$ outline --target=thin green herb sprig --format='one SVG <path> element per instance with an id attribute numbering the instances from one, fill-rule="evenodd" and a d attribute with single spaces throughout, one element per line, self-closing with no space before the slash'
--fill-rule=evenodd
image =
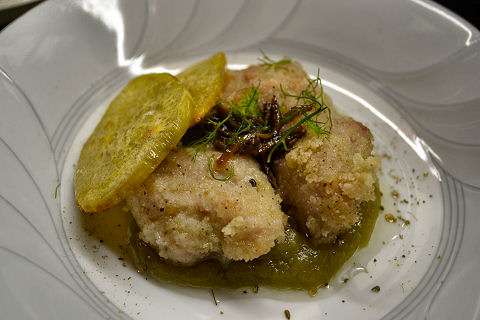
<path id="1" fill-rule="evenodd" d="M 232 179 L 235 175 L 234 168 L 232 168 L 230 172 L 223 178 L 219 178 L 215 176 L 214 163 L 215 162 L 214 155 L 212 155 L 208 160 L 208 167 L 210 174 L 211 177 L 215 180 L 223 182 L 226 182 Z"/>
<path id="2" fill-rule="evenodd" d="M 257 119 L 260 115 L 260 112 L 258 106 L 259 93 L 257 88 L 251 87 L 253 88 L 248 88 L 237 104 L 232 101 L 218 101 L 217 104 L 228 104 L 230 107 L 229 112 L 221 119 L 213 114 L 209 115 L 203 120 L 202 125 L 208 128 L 203 136 L 189 145 L 195 149 L 193 160 L 195 160 L 198 152 L 207 150 L 208 145 L 212 144 L 217 137 L 220 130 L 224 129 L 225 124 L 234 116 L 241 119 L 240 126 L 239 124 L 237 130 L 232 133 L 229 140 L 224 142 L 226 147 L 236 143 L 241 139 L 242 134 L 254 128 L 258 128 L 258 124 L 253 123 L 253 119 Z"/>
<path id="3" fill-rule="evenodd" d="M 259 61 L 263 63 L 260 65 L 269 68 L 273 68 L 275 71 L 279 69 L 288 69 L 282 65 L 291 63 L 291 59 L 282 59 L 278 61 L 276 61 L 267 56 L 263 50 L 259 50 L 261 51 L 263 57 L 262 58 L 258 58 Z"/>
<path id="4" fill-rule="evenodd" d="M 254 87 L 247 89 L 246 93 L 242 96 L 239 102 L 235 105 L 233 101 L 228 102 L 232 108 L 235 113 L 239 114 L 244 121 L 250 124 L 251 123 L 248 117 L 257 117 L 261 114 L 258 106 L 259 93 L 258 88 Z"/>
<path id="5" fill-rule="evenodd" d="M 243 134 L 252 130 L 252 128 L 258 129 L 259 125 L 255 120 L 260 118 L 260 111 L 258 108 L 259 93 L 257 88 L 252 87 L 247 89 L 237 104 L 232 101 L 218 101 L 217 104 L 228 104 L 230 107 L 229 112 L 222 118 L 215 115 L 211 115 L 206 117 L 202 124 L 210 130 L 206 130 L 206 134 L 196 141 L 189 145 L 195 149 L 192 159 L 195 161 L 198 153 L 207 149 L 218 137 L 220 131 L 225 132 L 225 124 L 234 117 L 241 120 L 236 130 L 229 135 L 228 141 L 223 137 L 224 152 L 230 146 L 240 142 L 243 138 Z M 233 170 L 224 178 L 216 178 L 214 171 L 214 162 L 212 156 L 208 161 L 208 166 L 211 177 L 218 181 L 228 181 L 235 175 Z"/>
<path id="6" fill-rule="evenodd" d="M 208 145 L 212 145 L 218 150 L 223 152 L 221 156 L 215 160 L 211 157 L 208 161 L 208 168 L 213 179 L 221 181 L 229 181 L 234 175 L 233 170 L 224 178 L 215 177 L 214 168 L 222 169 L 231 157 L 236 154 L 249 154 L 253 156 L 259 161 L 275 188 L 276 183 L 271 164 L 273 157 L 279 152 L 288 152 L 305 133 L 307 128 L 320 135 L 328 135 L 332 127 L 331 112 L 324 99 L 323 87 L 318 72 L 317 77 L 309 80 L 306 88 L 297 95 L 286 92 L 280 84 L 280 90 L 285 98 L 290 97 L 296 98 L 298 104 L 283 114 L 275 96 L 270 103 L 259 106 L 259 91 L 256 87 L 247 88 L 237 103 L 233 101 L 219 101 L 218 104 L 229 105 L 228 111 L 218 105 L 203 121 L 205 135 L 190 145 L 195 148 L 194 161 L 198 152 L 206 150 Z M 320 120 L 319 115 L 325 111 L 329 114 L 326 120 Z"/>
<path id="7" fill-rule="evenodd" d="M 58 188 L 60 187 L 61 183 L 60 183 L 56 186 L 54 196 L 55 200 L 57 198 Z"/>
<path id="8" fill-rule="evenodd" d="M 300 112 L 304 117 L 300 120 L 293 126 L 282 136 L 278 142 L 276 142 L 269 152 L 266 159 L 267 163 L 270 163 L 273 155 L 277 148 L 281 145 L 283 146 L 285 152 L 286 151 L 290 151 L 286 143 L 286 139 L 298 128 L 302 126 L 304 123 L 308 125 L 307 126 L 311 123 L 318 128 L 318 127 L 312 119 L 325 109 L 318 109 L 313 112 L 309 114 L 308 114 L 304 111 Z M 323 132 L 322 128 L 318 130 Z"/>
<path id="9" fill-rule="evenodd" d="M 294 108 L 292 108 L 293 112 L 281 120 L 281 124 L 289 123 L 295 118 L 301 115 L 302 117 L 295 125 L 291 127 L 271 149 L 267 157 L 267 162 L 269 163 L 276 149 L 281 145 L 283 145 L 285 151 L 289 151 L 285 142 L 287 137 L 296 129 L 304 124 L 318 135 L 329 135 L 333 126 L 330 107 L 325 102 L 323 84 L 322 86 L 318 70 L 316 79 L 309 79 L 307 87 L 298 95 L 291 94 L 285 91 L 280 84 L 280 88 L 284 97 L 291 97 L 296 98 L 299 104 Z M 318 121 L 318 115 L 327 109 L 328 115 L 327 120 L 323 121 Z M 320 92 L 316 93 L 318 88 L 320 88 Z"/>
<path id="10" fill-rule="evenodd" d="M 194 148 L 194 153 L 191 160 L 195 161 L 198 153 L 202 151 L 206 151 L 209 145 L 213 143 L 213 142 L 217 136 L 217 133 L 224 123 L 228 121 L 232 115 L 232 108 L 227 115 L 223 120 L 217 121 L 211 117 L 206 117 L 203 121 L 204 124 L 208 126 L 213 127 L 211 130 L 207 131 L 205 135 L 204 135 L 199 139 L 190 144 L 189 146 Z"/>
<path id="11" fill-rule="evenodd" d="M 319 109 L 322 111 L 327 110 L 328 116 L 326 121 L 317 121 L 317 119 L 308 119 L 306 124 L 309 128 L 314 130 L 318 134 L 330 134 L 333 125 L 331 115 L 331 109 L 326 103 L 324 97 L 324 90 L 319 73 L 319 69 L 318 68 L 316 78 L 312 79 L 308 79 L 308 84 L 306 88 L 301 91 L 300 95 L 296 95 L 290 94 L 284 90 L 280 84 L 280 88 L 284 97 L 291 97 L 296 98 L 298 103 L 304 108 L 299 108 L 297 112 L 301 113 L 308 109 L 314 110 Z M 289 122 L 290 118 L 286 118 L 281 121 Z M 319 93 L 316 92 L 319 87 L 320 89 Z M 328 129 L 324 128 L 328 125 Z"/>
<path id="12" fill-rule="evenodd" d="M 251 88 L 247 88 L 245 92 L 241 97 L 241 98 L 237 104 L 233 100 L 227 101 L 220 101 L 216 104 L 224 103 L 229 105 L 232 113 L 240 118 L 242 122 L 242 127 L 247 127 L 249 128 L 255 126 L 251 119 L 260 117 L 260 110 L 258 107 L 259 92 L 257 87 L 252 87 Z"/>

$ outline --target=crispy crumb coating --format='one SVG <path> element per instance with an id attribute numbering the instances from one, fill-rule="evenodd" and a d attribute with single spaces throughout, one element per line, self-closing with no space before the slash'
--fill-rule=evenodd
<path id="1" fill-rule="evenodd" d="M 362 201 L 373 200 L 376 171 L 380 164 L 379 158 L 371 156 L 373 137 L 369 129 L 353 119 L 340 115 L 332 110 L 333 129 L 328 139 L 310 132 L 296 143 L 293 149 L 282 158 L 275 161 L 274 168 L 284 202 L 301 227 L 308 233 L 316 244 L 334 242 L 339 234 L 346 231 L 359 221 L 358 208 Z M 295 98 L 289 97 L 285 98 L 280 88 L 293 95 L 299 95 L 308 85 L 307 75 L 298 62 L 292 62 L 276 70 L 262 66 L 251 66 L 244 70 L 229 71 L 226 78 L 224 92 L 224 100 L 239 100 L 246 87 L 257 87 L 260 93 L 259 100 L 260 105 L 270 102 L 275 95 L 284 113 L 299 102 Z M 333 108 L 332 100 L 325 95 L 326 104 Z"/>
<path id="2" fill-rule="evenodd" d="M 234 170 L 235 174 L 228 182 L 217 181 L 211 177 L 208 167 L 208 159 L 212 156 L 218 157 L 220 153 L 212 150 L 198 153 L 195 161 L 192 161 L 193 150 L 189 148 L 179 147 L 172 152 L 143 184 L 137 192 L 127 198 L 127 203 L 135 219 L 141 230 L 140 237 L 158 251 L 160 256 L 170 261 L 186 265 L 192 264 L 212 256 L 235 260 L 251 260 L 267 253 L 274 245 L 276 240 L 283 239 L 287 216 L 281 211 L 280 198 L 274 191 L 266 177 L 255 160 L 248 156 L 237 156 L 228 161 L 227 169 Z M 223 173 L 214 173 L 220 177 Z"/>
<path id="3" fill-rule="evenodd" d="M 373 137 L 368 128 L 351 118 L 335 115 L 333 122 L 333 129 L 328 139 L 310 132 L 296 143 L 294 148 L 286 154 L 284 158 L 277 159 L 274 164 L 277 179 L 285 204 L 289 206 L 296 219 L 312 237 L 314 244 L 334 242 L 339 234 L 351 228 L 360 218 L 358 209 L 361 202 L 365 201 L 374 200 L 375 194 L 376 171 L 380 165 L 380 158 L 371 155 Z"/>

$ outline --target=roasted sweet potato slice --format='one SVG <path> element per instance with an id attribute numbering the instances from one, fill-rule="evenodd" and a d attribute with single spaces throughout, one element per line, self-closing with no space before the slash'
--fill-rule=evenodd
<path id="1" fill-rule="evenodd" d="M 82 149 L 77 165 L 74 180 L 74 185 L 77 205 L 85 212 L 97 212 L 104 211 L 118 203 L 141 184 L 180 140 L 190 125 L 195 104 L 189 91 L 176 78 L 169 74 L 146 74 L 133 79 L 118 95 L 112 102 L 98 125 Z"/>
<path id="2" fill-rule="evenodd" d="M 191 93 L 195 104 L 194 114 L 190 125 L 192 126 L 199 122 L 216 103 L 220 99 L 222 95 L 225 73 L 226 60 L 225 56 L 221 51 L 211 57 L 188 68 L 179 74 L 177 76 L 181 83 L 185 85 Z"/>

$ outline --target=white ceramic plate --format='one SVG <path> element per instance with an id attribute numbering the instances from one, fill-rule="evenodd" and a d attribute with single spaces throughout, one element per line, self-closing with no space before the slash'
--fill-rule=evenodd
<path id="1" fill-rule="evenodd" d="M 480 265 L 479 236 L 480 153 L 480 33 L 459 17 L 431 2 L 413 1 L 275 1 L 85 1 L 53 1 L 42 4 L 8 27 L 0 35 L 0 179 L 0 311 L 4 319 L 156 319 L 160 318 L 197 319 L 223 318 L 228 319 L 283 319 L 285 309 L 289 309 L 293 319 L 342 319 L 353 316 L 357 319 L 453 319 L 478 319 L 480 310 L 480 280 L 476 271 Z M 185 288 L 147 280 L 132 265 L 116 260 L 116 253 L 100 243 L 82 228 L 74 200 L 72 183 L 73 169 L 81 147 L 112 98 L 132 77 L 147 72 L 165 71 L 175 73 L 182 68 L 219 50 L 226 52 L 230 67 L 237 68 L 256 62 L 260 48 L 276 59 L 286 55 L 302 62 L 308 72 L 314 75 L 319 67 L 327 91 L 342 111 L 367 124 L 374 134 L 377 154 L 386 154 L 380 179 L 385 210 L 410 220 L 409 226 L 391 225 L 380 218 L 369 247 L 358 253 L 331 283 L 331 288 L 322 290 L 313 298 L 302 292 L 261 288 L 258 294 L 236 290 L 214 290 L 218 305 L 214 304 L 210 290 Z M 400 199 L 392 199 L 391 191 L 398 191 Z M 380 285 L 380 292 L 374 293 L 369 289 Z M 351 279 L 346 285 L 341 280 L 346 277 Z"/>

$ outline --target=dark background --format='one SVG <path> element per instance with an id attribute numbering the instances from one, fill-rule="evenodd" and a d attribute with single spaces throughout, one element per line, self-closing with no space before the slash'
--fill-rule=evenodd
<path id="1" fill-rule="evenodd" d="M 436 2 L 456 13 L 468 21 L 478 29 L 480 29 L 480 0 L 437 0 Z M 12 21 L 35 6 L 42 1 L 38 1 L 38 2 L 24 6 L 14 8 L 3 11 L 5 12 L 0 12 L 0 31 Z"/>
<path id="2" fill-rule="evenodd" d="M 473 25 L 480 30 L 480 0 L 437 0 L 436 2 L 440 4 L 449 9 L 457 14 L 462 17 Z"/>

